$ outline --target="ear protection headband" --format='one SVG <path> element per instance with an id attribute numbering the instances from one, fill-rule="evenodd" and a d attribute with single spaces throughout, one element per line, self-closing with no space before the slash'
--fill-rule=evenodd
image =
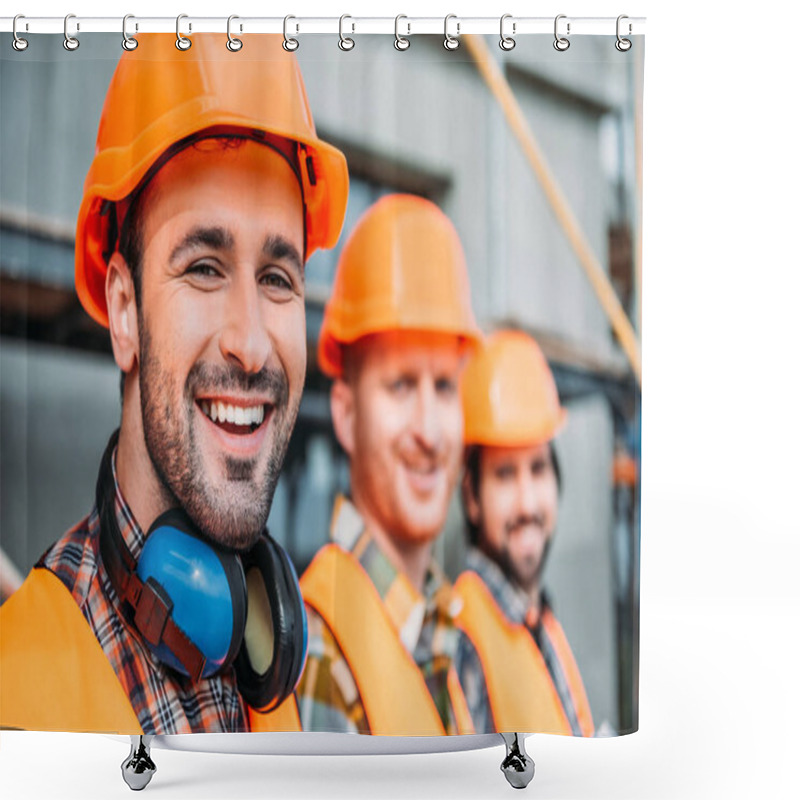
<path id="1" fill-rule="evenodd" d="M 239 691 L 250 706 L 262 712 L 273 709 L 292 693 L 304 668 L 307 648 L 307 621 L 296 572 L 284 549 L 265 532 L 251 550 L 241 555 L 210 544 L 182 509 L 171 509 L 158 517 L 149 529 L 138 561 L 132 557 L 119 528 L 114 504 L 115 486 L 111 461 L 120 431 L 114 432 L 101 461 L 96 493 L 100 525 L 100 555 L 112 584 L 120 599 L 133 611 L 126 619 L 160 661 L 195 681 L 215 675 L 234 664 Z"/>

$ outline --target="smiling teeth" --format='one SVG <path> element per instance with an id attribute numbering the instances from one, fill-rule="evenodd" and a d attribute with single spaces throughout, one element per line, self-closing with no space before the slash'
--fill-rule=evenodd
<path id="1" fill-rule="evenodd" d="M 259 425 L 264 421 L 265 409 L 264 405 L 244 407 L 212 401 L 201 401 L 200 405 L 203 412 L 214 422 L 229 423 L 241 426 Z"/>

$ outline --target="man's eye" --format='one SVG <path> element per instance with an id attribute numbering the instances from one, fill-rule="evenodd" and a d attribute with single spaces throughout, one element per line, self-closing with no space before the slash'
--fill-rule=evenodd
<path id="1" fill-rule="evenodd" d="M 282 274 L 275 272 L 270 272 L 262 276 L 262 283 L 267 286 L 273 288 L 285 290 L 292 290 L 292 285 Z"/>
<path id="2" fill-rule="evenodd" d="M 408 376 L 402 376 L 390 382 L 390 387 L 392 391 L 396 392 L 400 392 L 408 390 L 412 387 L 412 379 Z"/>
<path id="3" fill-rule="evenodd" d="M 214 277 L 219 276 L 220 272 L 213 264 L 206 262 L 199 262 L 191 265 L 187 270 L 187 274 L 203 277 Z"/>
<path id="4" fill-rule="evenodd" d="M 451 379 L 445 378 L 441 378 L 437 380 L 435 385 L 437 393 L 445 395 L 452 395 L 456 393 L 457 389 L 457 383 Z"/>

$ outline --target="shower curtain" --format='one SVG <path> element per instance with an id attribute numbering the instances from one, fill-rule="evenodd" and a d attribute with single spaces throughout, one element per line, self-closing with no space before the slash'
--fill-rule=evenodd
<path id="1" fill-rule="evenodd" d="M 158 734 L 242 731 L 323 731 L 395 736 L 427 736 L 520 731 L 585 736 L 624 734 L 638 729 L 639 543 L 642 37 L 628 50 L 615 48 L 613 36 L 578 36 L 566 50 L 546 36 L 507 39 L 442 36 L 299 36 L 256 34 L 141 34 L 122 49 L 118 34 L 84 34 L 75 48 L 59 36 L 34 36 L 18 51 L 8 33 L 0 36 L 0 473 L 0 728 Z"/>

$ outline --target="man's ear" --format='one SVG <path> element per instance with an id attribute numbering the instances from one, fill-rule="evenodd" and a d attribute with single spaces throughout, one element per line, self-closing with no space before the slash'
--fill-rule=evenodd
<path id="1" fill-rule="evenodd" d="M 354 409 L 354 390 L 351 383 L 339 378 L 333 381 L 330 397 L 333 427 L 337 439 L 348 456 L 352 457 L 354 446 L 354 420 L 355 416 Z"/>
<path id="2" fill-rule="evenodd" d="M 127 263 L 120 253 L 116 252 L 110 257 L 105 286 L 109 323 L 109 329 L 115 361 L 120 369 L 126 374 L 132 370 L 139 356 L 138 319 L 133 279 Z"/>

